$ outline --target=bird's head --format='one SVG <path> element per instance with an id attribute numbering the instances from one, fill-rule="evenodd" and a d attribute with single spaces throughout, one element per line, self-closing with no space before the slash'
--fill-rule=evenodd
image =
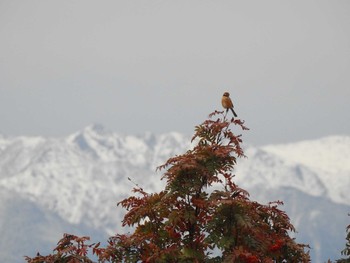
<path id="1" fill-rule="evenodd" d="M 225 92 L 223 95 L 223 96 L 228 97 L 230 96 L 229 92 Z"/>

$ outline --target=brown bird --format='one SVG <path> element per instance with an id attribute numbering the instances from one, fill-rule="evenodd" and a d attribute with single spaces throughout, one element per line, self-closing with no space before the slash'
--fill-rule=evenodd
<path id="1" fill-rule="evenodd" d="M 225 92 L 222 97 L 222 105 L 226 110 L 226 114 L 230 108 L 232 112 L 235 117 L 237 117 L 237 115 L 233 109 L 233 107 L 234 107 L 232 102 L 229 96 L 231 95 L 227 92 Z"/>

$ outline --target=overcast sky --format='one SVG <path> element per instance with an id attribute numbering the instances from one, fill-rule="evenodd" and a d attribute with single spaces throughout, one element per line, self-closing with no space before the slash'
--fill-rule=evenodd
<path id="1" fill-rule="evenodd" d="M 64 136 L 81 129 L 92 123 L 100 123 L 108 130 L 129 134 L 140 134 L 146 131 L 158 133 L 176 131 L 192 135 L 194 126 L 204 121 L 210 112 L 221 109 L 221 96 L 224 91 L 229 91 L 234 102 L 236 112 L 251 130 L 244 135 L 245 141 L 256 145 L 291 142 L 338 134 L 350 136 L 350 0 L 248 1 L 164 0 L 132 1 L 92 1 L 86 0 L 58 1 L 36 0 L 31 1 L 0 0 L 0 133 L 7 135 L 31 135 Z"/>

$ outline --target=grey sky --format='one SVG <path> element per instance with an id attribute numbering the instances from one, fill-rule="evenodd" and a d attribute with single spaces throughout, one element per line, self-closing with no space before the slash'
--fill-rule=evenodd
<path id="1" fill-rule="evenodd" d="M 123 133 L 139 134 L 145 131 L 160 132 L 177 131 L 192 134 L 194 126 L 204 121 L 208 114 L 216 109 L 221 109 L 221 96 L 224 91 L 230 91 L 237 113 L 252 130 L 245 134 L 245 141 L 255 144 L 263 144 L 301 140 L 336 134 L 350 134 L 350 1 L 301 0 L 297 1 L 232 1 L 183 0 L 133 1 L 91 1 L 87 0 L 57 1 L 36 0 L 30 1 L 0 0 L 0 133 L 11 135 L 44 135 L 57 136 L 66 135 L 93 123 L 100 123 L 110 130 Z"/>

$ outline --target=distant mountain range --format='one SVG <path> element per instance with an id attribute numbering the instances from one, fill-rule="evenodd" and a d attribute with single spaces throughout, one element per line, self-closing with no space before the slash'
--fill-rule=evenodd
<path id="1" fill-rule="evenodd" d="M 183 153 L 191 147 L 189 137 L 176 132 L 157 135 L 149 133 L 138 136 L 123 135 L 106 131 L 100 125 L 93 125 L 63 138 L 28 137 L 22 136 L 13 137 L 0 135 L 0 236 L 0 258 L 2 262 L 16 263 L 24 261 L 23 255 L 34 256 L 38 250 L 43 254 L 50 253 L 64 232 L 89 236 L 95 241 L 106 241 L 109 235 L 128 231 L 121 228 L 120 223 L 125 211 L 116 205 L 118 201 L 130 195 L 135 182 L 148 192 L 161 190 L 166 182 L 160 181 L 161 173 L 155 171 L 156 167 L 164 163 L 169 157 Z M 235 171 L 237 184 L 250 192 L 251 198 L 264 203 L 276 200 L 284 201 L 285 205 L 281 208 L 286 210 L 298 232 L 295 236 L 299 242 L 310 244 L 313 262 L 325 262 L 328 258 L 335 259 L 340 257 L 340 252 L 345 245 L 345 229 L 350 220 L 347 215 L 350 211 L 350 136 L 335 136 L 314 140 L 282 145 L 272 145 L 261 147 L 246 146 L 245 153 L 248 158 L 239 160 Z"/>

